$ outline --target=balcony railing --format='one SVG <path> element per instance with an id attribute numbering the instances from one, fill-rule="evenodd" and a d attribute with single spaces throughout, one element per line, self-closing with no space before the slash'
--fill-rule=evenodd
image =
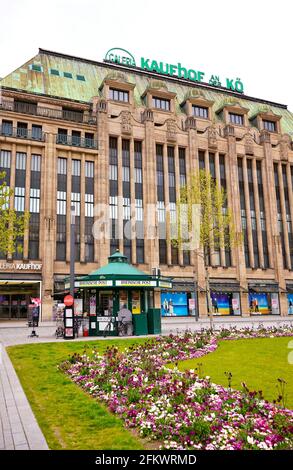
<path id="1" fill-rule="evenodd" d="M 98 148 L 97 141 L 97 140 L 89 138 L 85 138 L 72 136 L 62 135 L 64 134 L 58 134 L 56 137 L 56 143 L 59 144 L 73 146 L 87 148 L 96 149 Z"/>
<path id="2" fill-rule="evenodd" d="M 16 112 L 23 114 L 27 114 L 34 115 L 51 119 L 54 119 L 70 121 L 88 124 L 96 124 L 96 116 L 93 116 L 86 112 L 73 111 L 69 110 L 62 110 L 44 107 L 38 106 L 32 103 L 24 103 L 14 102 L 6 100 L 2 100 L 0 103 L 0 109 Z"/>
<path id="3" fill-rule="evenodd" d="M 40 141 L 44 142 L 45 140 L 45 133 L 41 131 L 37 130 L 38 131 L 34 130 L 33 131 L 22 128 L 16 128 L 8 127 L 7 125 L 4 125 L 0 126 L 0 133 L 2 136 L 32 140 Z"/>

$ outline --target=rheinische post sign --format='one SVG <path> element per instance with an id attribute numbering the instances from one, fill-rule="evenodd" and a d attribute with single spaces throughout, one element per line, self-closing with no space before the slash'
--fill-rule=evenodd
<path id="1" fill-rule="evenodd" d="M 244 92 L 244 88 L 243 84 L 239 78 L 233 79 L 227 77 L 222 85 L 219 75 L 211 75 L 207 83 L 205 80 L 205 73 L 201 71 L 184 67 L 181 63 L 171 64 L 143 57 L 140 58 L 140 68 L 144 70 L 170 76 L 174 76 L 178 78 L 190 80 L 196 82 L 204 82 L 216 87 L 223 87 L 235 92 L 242 93 Z M 134 56 L 126 50 L 121 48 L 111 48 L 106 54 L 104 60 L 126 66 L 137 67 Z"/>

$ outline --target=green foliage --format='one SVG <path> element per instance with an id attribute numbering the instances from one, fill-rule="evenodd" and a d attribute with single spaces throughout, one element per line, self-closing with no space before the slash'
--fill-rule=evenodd
<path id="1" fill-rule="evenodd" d="M 8 188 L 6 182 L 4 181 L 5 173 L 0 173 L 0 252 L 7 254 L 12 254 L 16 251 L 21 252 L 23 247 L 17 244 L 17 239 L 23 237 L 24 233 L 28 226 L 29 220 L 29 213 L 26 212 L 21 216 L 9 205 L 10 199 L 13 195 L 13 190 Z"/>
<path id="2" fill-rule="evenodd" d="M 199 247 L 206 254 L 220 248 L 230 247 L 237 243 L 237 239 L 233 221 L 232 211 L 227 207 L 227 197 L 224 190 L 214 179 L 208 171 L 201 170 L 190 176 L 188 184 L 180 189 L 180 203 L 185 205 L 190 235 L 193 237 L 199 236 Z M 200 227 L 192 225 L 194 207 L 198 207 L 200 218 Z M 183 240 L 181 235 L 184 228 L 180 226 L 182 218 L 179 213 L 178 220 L 179 227 L 178 234 L 178 241 L 180 244 Z M 179 208 L 179 212 L 183 211 L 183 207 Z"/>

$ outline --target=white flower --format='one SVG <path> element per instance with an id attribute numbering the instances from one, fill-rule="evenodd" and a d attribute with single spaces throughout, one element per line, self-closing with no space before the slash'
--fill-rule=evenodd
<path id="1" fill-rule="evenodd" d="M 255 441 L 253 437 L 249 436 L 247 436 L 247 442 L 252 445 L 256 442 Z"/>

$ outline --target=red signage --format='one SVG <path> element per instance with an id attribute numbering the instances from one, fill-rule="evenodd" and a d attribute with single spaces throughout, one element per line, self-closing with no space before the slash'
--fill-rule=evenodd
<path id="1" fill-rule="evenodd" d="M 74 299 L 72 295 L 66 295 L 64 299 L 64 304 L 68 307 L 73 305 L 74 301 Z"/>

